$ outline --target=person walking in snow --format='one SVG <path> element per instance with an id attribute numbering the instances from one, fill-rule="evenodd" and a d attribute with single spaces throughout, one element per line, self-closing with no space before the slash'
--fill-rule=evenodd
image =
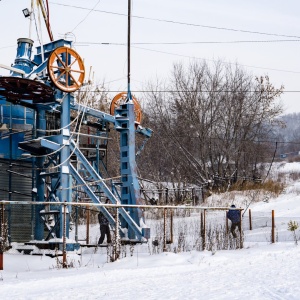
<path id="1" fill-rule="evenodd" d="M 232 210 L 231 208 L 227 213 L 227 217 L 231 222 L 231 226 L 230 230 L 234 238 L 238 237 L 237 236 L 235 230 L 237 227 L 241 235 L 241 215 L 240 210 L 236 210 L 235 208 L 237 207 L 233 204 L 231 206 Z"/>
<path id="2" fill-rule="evenodd" d="M 108 219 L 106 218 L 104 214 L 100 211 L 98 215 L 99 225 L 100 223 L 100 235 L 101 233 L 98 243 L 98 245 L 101 245 L 103 242 L 106 234 L 107 241 L 107 244 L 111 243 L 111 237 L 109 223 Z M 106 203 L 108 202 L 107 200 Z"/>

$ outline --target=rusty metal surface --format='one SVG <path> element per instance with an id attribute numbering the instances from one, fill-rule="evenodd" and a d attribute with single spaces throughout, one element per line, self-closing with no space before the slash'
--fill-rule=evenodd
<path id="1" fill-rule="evenodd" d="M 54 102 L 54 92 L 52 88 L 45 84 L 40 82 L 28 79 L 15 77 L 0 77 L 0 96 L 6 97 L 6 100 L 15 104 L 19 104 L 23 100 L 31 100 L 35 103 L 45 103 Z"/>

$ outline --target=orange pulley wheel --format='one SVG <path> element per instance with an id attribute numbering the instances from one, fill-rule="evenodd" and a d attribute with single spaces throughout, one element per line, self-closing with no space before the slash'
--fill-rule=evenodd
<path id="1" fill-rule="evenodd" d="M 110 106 L 110 114 L 113 115 L 114 115 L 115 109 L 120 107 L 123 103 L 124 105 L 127 99 L 127 92 L 122 92 L 118 94 L 113 98 L 113 99 Z M 135 122 L 138 123 L 140 123 L 142 119 L 142 112 L 141 107 L 137 99 L 133 96 L 132 95 L 132 99 L 134 104 Z"/>
<path id="2" fill-rule="evenodd" d="M 54 50 L 49 57 L 48 62 L 48 73 L 52 81 L 57 88 L 65 92 L 73 92 L 79 89 L 83 83 L 85 74 L 85 70 L 84 66 L 83 61 L 79 55 L 76 51 L 70 48 L 66 47 L 59 47 Z"/>

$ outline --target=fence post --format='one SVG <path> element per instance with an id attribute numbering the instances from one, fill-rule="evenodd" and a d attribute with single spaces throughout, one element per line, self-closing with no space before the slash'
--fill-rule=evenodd
<path id="1" fill-rule="evenodd" d="M 120 243 L 119 226 L 119 210 L 117 206 L 116 210 L 115 225 L 115 239 L 113 247 L 113 261 L 117 261 L 115 260 L 119 259 L 120 253 Z"/>
<path id="2" fill-rule="evenodd" d="M 1 208 L 0 231 L 0 270 L 2 270 L 4 269 L 3 258 L 4 244 L 4 203 L 1 204 Z"/>
<path id="3" fill-rule="evenodd" d="M 195 188 L 192 188 L 192 198 L 193 206 L 195 206 L 196 205 L 195 200 Z"/>
<path id="4" fill-rule="evenodd" d="M 168 188 L 166 188 L 165 191 L 165 201 L 166 205 L 167 205 L 169 201 L 168 198 Z"/>
<path id="5" fill-rule="evenodd" d="M 206 210 L 205 208 L 203 212 L 201 212 L 201 228 L 200 232 L 201 230 L 202 246 L 202 250 L 205 250 L 206 246 Z"/>
<path id="6" fill-rule="evenodd" d="M 252 220 L 251 209 L 249 209 L 249 229 L 252 230 Z"/>
<path id="7" fill-rule="evenodd" d="M 275 243 L 275 214 L 273 209 L 272 212 L 272 230 L 271 235 L 272 243 Z"/>
<path id="8" fill-rule="evenodd" d="M 240 208 L 239 212 L 240 216 L 240 226 L 239 230 L 240 234 L 240 248 L 243 248 L 243 241 L 242 226 L 242 211 Z"/>
<path id="9" fill-rule="evenodd" d="M 67 268 L 66 251 L 66 212 L 67 206 L 66 202 L 64 202 L 63 211 L 63 219 L 64 217 L 63 224 L 63 268 Z"/>
<path id="10" fill-rule="evenodd" d="M 90 213 L 89 206 L 87 206 L 86 209 L 87 222 L 86 227 L 86 244 L 89 244 L 89 231 L 90 217 Z"/>
<path id="11" fill-rule="evenodd" d="M 230 233 L 229 232 L 229 224 L 227 216 L 227 211 L 225 211 L 225 215 L 226 225 L 226 234 Z"/>
<path id="12" fill-rule="evenodd" d="M 164 227 L 163 242 L 163 252 L 166 252 L 167 251 L 166 244 L 166 216 L 167 210 L 168 209 L 164 208 Z"/>
<path id="13" fill-rule="evenodd" d="M 173 243 L 173 211 L 171 208 L 170 223 L 170 227 L 171 237 L 170 242 Z"/>
<path id="14" fill-rule="evenodd" d="M 205 189 L 201 188 L 202 202 L 203 204 L 205 201 L 205 195 L 204 190 Z M 200 204 L 200 199 L 199 201 L 199 206 Z"/>

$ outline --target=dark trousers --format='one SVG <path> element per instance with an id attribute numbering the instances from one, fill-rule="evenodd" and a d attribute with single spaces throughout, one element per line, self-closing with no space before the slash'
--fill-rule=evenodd
<path id="1" fill-rule="evenodd" d="M 231 226 L 230 230 L 234 238 L 238 237 L 237 236 L 235 231 L 236 227 L 237 227 L 241 235 L 241 222 L 237 222 L 239 223 L 231 223 Z"/>
<path id="2" fill-rule="evenodd" d="M 107 238 L 107 243 L 111 243 L 111 237 L 109 225 L 100 225 L 100 231 L 101 235 L 99 239 L 98 244 L 102 244 L 104 240 L 106 234 Z"/>

